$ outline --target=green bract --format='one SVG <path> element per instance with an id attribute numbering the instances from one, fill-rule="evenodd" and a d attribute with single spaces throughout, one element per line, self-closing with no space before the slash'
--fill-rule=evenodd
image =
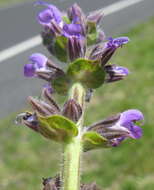
<path id="1" fill-rule="evenodd" d="M 74 61 L 74 62 L 70 64 L 67 73 L 68 77 L 75 81 L 75 82 L 79 82 L 85 86 L 86 88 L 90 88 L 94 89 L 99 87 L 103 84 L 105 77 L 105 73 L 102 67 L 98 61 L 94 61 L 86 59 L 80 58 Z"/>
<path id="2" fill-rule="evenodd" d="M 88 21 L 87 24 L 88 28 L 87 37 L 87 42 L 88 46 L 91 45 L 95 44 L 97 42 L 98 36 L 97 26 L 95 22 L 92 22 Z"/>
<path id="3" fill-rule="evenodd" d="M 77 136 L 78 132 L 78 129 L 76 125 L 70 120 L 63 116 L 58 115 L 55 115 L 46 117 L 39 116 L 38 119 L 40 123 L 40 130 L 39 132 L 44 136 L 52 140 L 59 142 L 67 142 L 71 140 L 73 136 L 74 137 Z"/>
<path id="4" fill-rule="evenodd" d="M 59 76 L 59 77 L 52 81 L 52 85 L 56 91 L 58 93 L 62 95 L 66 95 L 68 91 L 68 89 L 69 89 L 71 85 L 71 81 L 68 77 L 67 75 L 62 75 L 64 76 Z"/>
<path id="5" fill-rule="evenodd" d="M 94 149 L 102 148 L 107 147 L 107 139 L 106 139 L 96 132 L 89 131 L 91 132 L 86 132 L 83 136 L 82 138 L 83 142 L 83 147 L 84 151 L 86 151 Z"/>
<path id="6" fill-rule="evenodd" d="M 67 47 L 68 39 L 66 37 L 62 36 L 58 36 L 57 38 L 56 36 L 54 47 L 55 55 L 59 60 L 63 62 L 67 62 L 68 58 L 67 57 Z"/>

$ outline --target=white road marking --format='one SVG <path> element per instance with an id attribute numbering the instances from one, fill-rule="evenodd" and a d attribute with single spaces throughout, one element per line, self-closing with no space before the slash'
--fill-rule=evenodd
<path id="1" fill-rule="evenodd" d="M 38 36 L 35 36 L 22 42 L 15 45 L 2 51 L 0 51 L 0 62 L 2 62 L 17 55 L 26 51 L 32 48 L 36 47 L 42 43 L 42 41 L 40 35 L 36 35 Z M 115 3 L 104 8 L 100 9 L 101 12 L 102 10 L 105 16 L 112 14 L 128 7 L 141 2 L 145 0 L 122 0 Z"/>

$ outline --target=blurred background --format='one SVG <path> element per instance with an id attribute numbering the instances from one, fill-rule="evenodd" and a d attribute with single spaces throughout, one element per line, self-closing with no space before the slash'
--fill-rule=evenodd
<path id="1" fill-rule="evenodd" d="M 145 123 L 143 127 L 143 137 L 138 140 L 128 140 L 119 147 L 92 151 L 84 154 L 82 163 L 83 169 L 82 182 L 87 183 L 94 181 L 104 190 L 154 190 L 154 152 L 153 150 L 154 144 L 154 66 L 154 0 L 124 0 L 120 1 L 116 0 L 76 0 L 86 13 L 99 9 L 103 10 L 105 14 L 102 25 L 107 37 L 128 36 L 131 40 L 129 44 L 118 50 L 116 54 L 112 59 L 113 63 L 129 68 L 131 74 L 123 81 L 103 86 L 96 91 L 90 105 L 88 106 L 85 118 L 85 125 L 87 125 L 111 115 L 132 108 L 140 109 L 145 115 Z M 28 62 L 28 58 L 32 53 L 37 52 L 44 53 L 48 56 L 47 52 L 41 44 L 39 34 L 41 29 L 35 18 L 40 7 L 33 7 L 34 0 L 0 0 L 0 190 L 10 190 L 24 189 L 29 190 L 42 189 L 42 177 L 54 176 L 59 171 L 60 165 L 60 146 L 47 140 L 25 127 L 15 126 L 14 121 L 16 115 L 27 108 L 26 100 L 28 95 L 39 95 L 43 82 L 40 80 L 23 78 L 23 65 Z M 63 9 L 69 7 L 75 0 L 51 0 L 45 2 L 51 2 Z"/>

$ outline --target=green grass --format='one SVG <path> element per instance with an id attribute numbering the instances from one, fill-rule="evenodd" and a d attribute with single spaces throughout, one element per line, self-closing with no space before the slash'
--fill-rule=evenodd
<path id="1" fill-rule="evenodd" d="M 82 181 L 87 182 L 95 181 L 105 190 L 154 190 L 154 153 L 153 149 L 154 145 L 154 140 L 153 136 L 154 132 L 154 76 L 154 41 L 153 37 L 154 29 L 154 18 L 151 21 L 134 29 L 128 33 L 131 41 L 128 45 L 118 51 L 112 62 L 121 65 L 128 67 L 132 73 L 130 75 L 126 80 L 109 85 L 105 85 L 96 92 L 91 104 L 88 109 L 86 116 L 86 125 L 113 114 L 127 109 L 134 108 L 140 109 L 145 114 L 145 124 L 143 127 L 144 136 L 139 140 L 128 140 L 119 147 L 109 149 L 92 151 L 84 154 L 82 163 L 83 167 L 83 174 Z M 13 124 L 14 114 L 11 117 L 0 122 L 0 180 L 0 190 L 15 190 L 22 189 L 28 190 L 41 189 L 41 178 L 54 175 L 57 173 L 60 166 L 60 148 L 56 143 L 51 143 L 25 127 L 16 126 Z"/>

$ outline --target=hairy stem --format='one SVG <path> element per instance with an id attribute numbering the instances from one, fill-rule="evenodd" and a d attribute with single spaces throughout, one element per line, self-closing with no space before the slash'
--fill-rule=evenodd
<path id="1" fill-rule="evenodd" d="M 80 188 L 80 163 L 82 150 L 81 137 L 81 132 L 83 120 L 83 116 L 84 114 L 82 114 L 81 118 L 80 119 L 77 124 L 79 132 L 77 137 L 74 137 L 70 143 L 64 145 L 64 159 L 62 176 L 63 182 L 63 190 L 79 190 Z M 72 98 L 76 100 L 82 107 L 83 108 L 83 112 L 84 113 L 84 104 L 85 93 L 84 89 L 79 83 L 73 85 L 70 91 L 70 98 Z"/>

